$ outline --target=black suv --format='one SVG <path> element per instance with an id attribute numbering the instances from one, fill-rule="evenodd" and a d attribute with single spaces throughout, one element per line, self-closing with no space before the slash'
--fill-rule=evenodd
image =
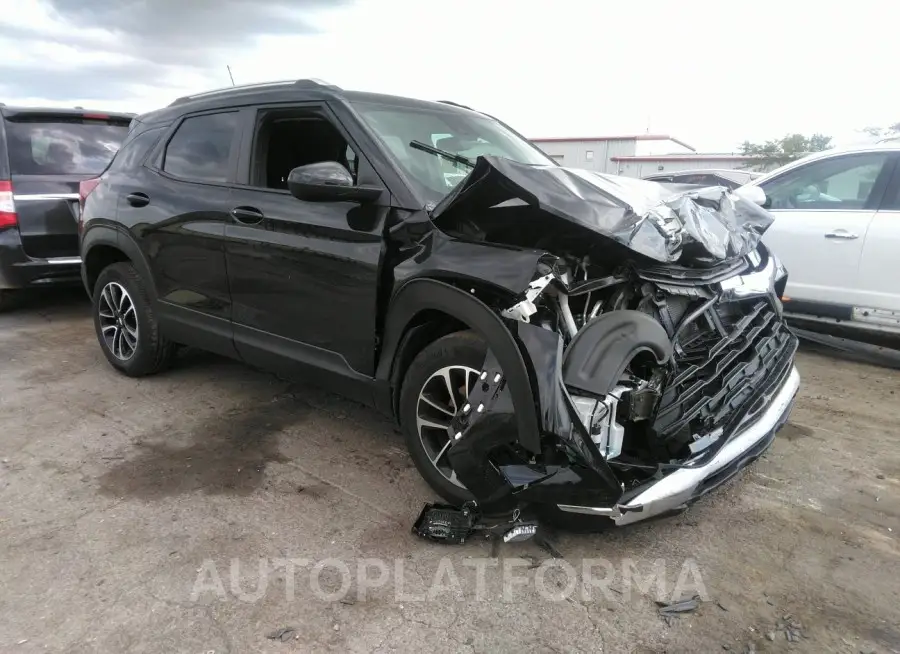
<path id="1" fill-rule="evenodd" d="M 657 183 L 563 169 L 499 120 L 459 105 L 348 91 L 309 80 L 226 89 L 179 99 L 168 107 L 136 118 L 124 145 L 85 200 L 80 234 L 84 284 L 93 298 L 96 333 L 104 354 L 115 368 L 132 377 L 157 372 L 171 361 L 178 344 L 197 346 L 288 376 L 312 380 L 397 418 L 418 470 L 438 493 L 458 506 L 470 502 L 486 513 L 504 513 L 524 506 L 610 518 L 620 525 L 677 510 L 726 480 L 765 451 L 787 416 L 800 381 L 792 362 L 797 340 L 781 321 L 781 297 L 787 273 L 758 240 L 773 219 L 761 208 L 718 188 L 672 194 Z"/>
<path id="2" fill-rule="evenodd" d="M 89 112 L 79 109 L 28 108 L 0 106 L 0 310 L 12 304 L 19 289 L 78 282 L 80 266 L 78 251 L 77 221 L 79 209 L 79 183 L 102 172 L 110 162 L 128 132 L 131 115 Z"/>

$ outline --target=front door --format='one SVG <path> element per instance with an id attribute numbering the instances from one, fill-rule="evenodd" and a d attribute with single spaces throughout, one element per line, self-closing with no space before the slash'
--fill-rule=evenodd
<path id="1" fill-rule="evenodd" d="M 782 260 L 789 273 L 787 295 L 798 307 L 807 303 L 813 307 L 824 305 L 854 306 L 860 291 L 859 267 L 867 232 L 874 216 L 890 171 L 888 166 L 889 154 L 881 152 L 836 156 L 820 159 L 792 169 L 761 184 L 767 196 L 768 206 L 776 220 L 762 239 Z"/>
<path id="2" fill-rule="evenodd" d="M 341 392 L 354 396 L 374 374 L 378 279 L 383 245 L 381 229 L 388 209 L 377 202 L 368 204 L 335 201 L 309 202 L 296 199 L 287 190 L 287 175 L 293 167 L 323 161 L 336 161 L 350 169 L 362 184 L 381 184 L 324 105 L 260 110 L 252 119 L 255 136 L 247 162 L 246 183 L 233 189 L 231 220 L 226 227 L 226 258 L 233 309 L 235 344 L 241 356 L 251 362 L 298 378 L 312 375 L 316 382 L 340 387 Z"/>

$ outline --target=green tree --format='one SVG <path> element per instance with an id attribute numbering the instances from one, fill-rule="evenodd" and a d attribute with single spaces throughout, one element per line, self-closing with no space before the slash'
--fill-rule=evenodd
<path id="1" fill-rule="evenodd" d="M 808 137 L 801 134 L 789 134 L 780 139 L 770 140 L 762 144 L 758 144 L 747 141 L 740 145 L 739 153 L 755 158 L 747 166 L 748 168 L 763 169 L 768 169 L 780 166 L 795 160 L 809 153 L 822 151 L 831 148 L 831 137 L 820 134 L 814 134 Z"/>

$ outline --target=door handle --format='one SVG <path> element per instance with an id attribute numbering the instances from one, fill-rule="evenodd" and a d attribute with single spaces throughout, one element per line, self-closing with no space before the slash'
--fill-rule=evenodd
<path id="1" fill-rule="evenodd" d="M 264 214 L 259 210 L 253 207 L 243 206 L 236 207 L 231 210 L 231 216 L 238 222 L 250 225 L 260 223 L 264 218 Z"/>
<path id="2" fill-rule="evenodd" d="M 126 195 L 126 199 L 129 204 L 134 207 L 143 207 L 148 205 L 150 201 L 149 197 L 147 194 L 140 192 L 134 192 Z"/>
<path id="3" fill-rule="evenodd" d="M 825 238 L 834 239 L 852 240 L 858 238 L 858 234 L 854 233 L 841 229 L 836 230 L 832 231 L 825 234 Z"/>

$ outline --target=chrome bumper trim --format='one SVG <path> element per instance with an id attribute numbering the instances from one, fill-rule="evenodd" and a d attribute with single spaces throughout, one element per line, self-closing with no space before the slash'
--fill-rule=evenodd
<path id="1" fill-rule="evenodd" d="M 80 265 L 82 261 L 81 257 L 57 257 L 53 258 L 48 258 L 44 260 L 46 264 L 57 265 Z"/>
<path id="2" fill-rule="evenodd" d="M 664 477 L 628 502 L 611 507 L 592 507 L 568 505 L 558 505 L 560 511 L 610 517 L 618 526 L 639 522 L 683 506 L 689 502 L 704 481 L 739 458 L 772 433 L 783 419 L 799 388 L 800 376 L 795 366 L 777 392 L 773 396 L 768 406 L 759 418 L 730 439 L 709 462 L 702 466 L 681 468 Z"/>
<path id="3" fill-rule="evenodd" d="M 79 193 L 49 193 L 45 194 L 14 194 L 14 202 L 60 200 L 75 201 L 79 200 Z"/>

